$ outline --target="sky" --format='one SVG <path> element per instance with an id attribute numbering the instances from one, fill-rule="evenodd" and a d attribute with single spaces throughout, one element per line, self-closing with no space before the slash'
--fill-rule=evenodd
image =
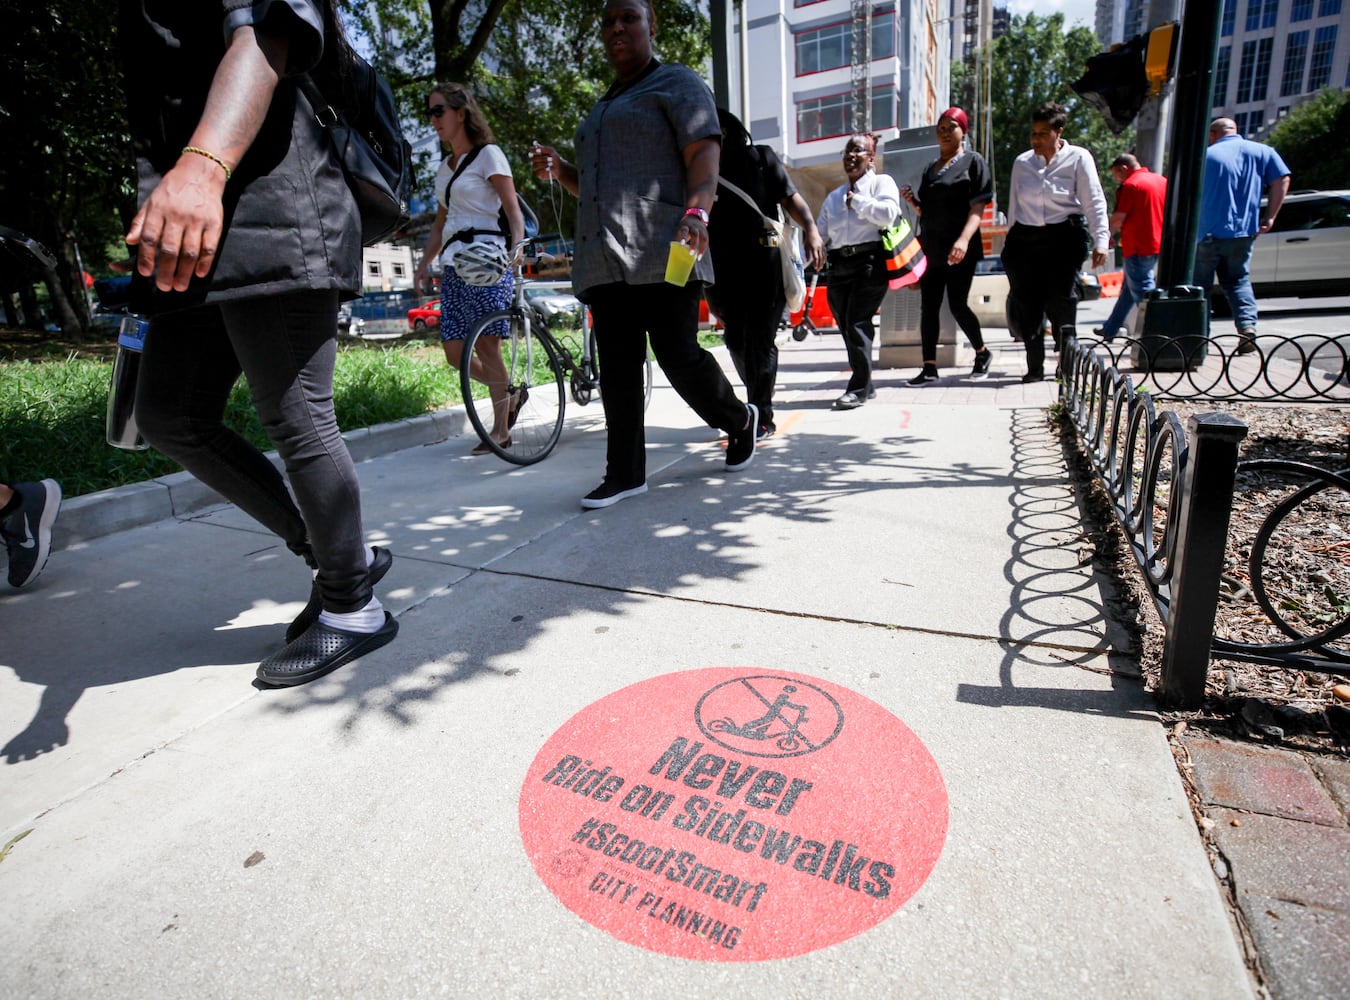
<path id="1" fill-rule="evenodd" d="M 1095 19 L 1095 0 L 1007 0 L 1006 6 L 1014 16 L 1034 13 L 1040 16 L 1048 16 L 1061 11 L 1065 16 L 1066 25 L 1070 28 L 1081 25 L 1090 29 L 1094 27 Z M 1006 5 L 994 0 L 996 6 Z"/>

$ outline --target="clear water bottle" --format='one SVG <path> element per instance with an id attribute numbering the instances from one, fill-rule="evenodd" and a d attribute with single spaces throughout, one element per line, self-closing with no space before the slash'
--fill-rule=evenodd
<path id="1" fill-rule="evenodd" d="M 145 450 L 148 446 L 139 433 L 134 414 L 135 398 L 143 347 L 149 323 L 146 317 L 130 314 L 123 319 L 120 329 L 108 400 L 106 419 L 106 436 L 109 446 L 127 450 Z"/>

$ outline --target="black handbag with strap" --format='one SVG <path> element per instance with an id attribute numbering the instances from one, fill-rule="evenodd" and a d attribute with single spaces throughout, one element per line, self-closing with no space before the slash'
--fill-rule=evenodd
<path id="1" fill-rule="evenodd" d="M 412 183 L 411 148 L 403 134 L 392 89 L 379 71 L 350 49 L 344 55 L 350 74 L 352 101 L 328 101 L 309 73 L 298 76 L 298 84 L 317 120 L 329 136 L 359 210 L 363 245 L 373 245 L 408 225 Z"/>

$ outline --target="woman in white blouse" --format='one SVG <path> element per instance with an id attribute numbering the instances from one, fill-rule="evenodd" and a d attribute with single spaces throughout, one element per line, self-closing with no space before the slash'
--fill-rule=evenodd
<path id="1" fill-rule="evenodd" d="M 1032 113 L 1031 149 L 1016 157 L 1010 176 L 1009 229 L 1001 255 L 1009 281 L 1009 309 L 1013 332 L 1025 342 L 1028 368 L 1023 383 L 1045 379 L 1043 319 L 1048 317 L 1057 347 L 1064 327 L 1075 327 L 1077 306 L 1076 275 L 1090 251 L 1094 268 L 1104 264 L 1109 243 L 1107 207 L 1092 153 L 1061 138 L 1068 114 L 1063 106 L 1049 101 Z"/>
<path id="2" fill-rule="evenodd" d="M 881 230 L 890 227 L 899 211 L 899 190 L 892 177 L 875 172 L 876 135 L 851 135 L 843 152 L 843 165 L 848 181 L 827 196 L 816 224 L 827 249 L 828 269 L 827 300 L 844 339 L 851 373 L 845 392 L 833 403 L 834 410 L 856 409 L 875 395 L 872 379 L 873 320 L 888 289 L 887 255 L 881 239 Z"/>

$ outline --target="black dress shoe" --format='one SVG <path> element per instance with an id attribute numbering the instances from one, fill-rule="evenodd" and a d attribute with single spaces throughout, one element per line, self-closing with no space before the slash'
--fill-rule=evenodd
<path id="1" fill-rule="evenodd" d="M 1044 372 L 1028 372 L 1021 378 L 1021 382 L 1025 384 L 1043 381 L 1045 378 Z"/>

